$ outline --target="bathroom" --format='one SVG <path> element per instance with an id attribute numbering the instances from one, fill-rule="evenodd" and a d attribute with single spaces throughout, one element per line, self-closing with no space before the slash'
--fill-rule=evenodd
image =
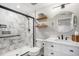
<path id="1" fill-rule="evenodd" d="M 79 19 L 78 21 L 79 17 L 79 3 L 0 3 L 0 56 L 79 56 L 79 29 L 78 31 L 79 27 Z"/>

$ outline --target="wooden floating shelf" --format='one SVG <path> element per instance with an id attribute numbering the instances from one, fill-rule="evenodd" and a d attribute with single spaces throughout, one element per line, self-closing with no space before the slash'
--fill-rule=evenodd
<path id="1" fill-rule="evenodd" d="M 42 17 L 38 17 L 37 20 L 47 20 L 48 17 L 46 16 L 40 16 Z"/>

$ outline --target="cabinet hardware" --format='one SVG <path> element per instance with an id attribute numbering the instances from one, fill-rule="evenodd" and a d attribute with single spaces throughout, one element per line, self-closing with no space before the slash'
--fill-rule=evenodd
<path id="1" fill-rule="evenodd" d="M 19 56 L 19 54 L 16 54 L 16 56 Z"/>
<path id="2" fill-rule="evenodd" d="M 44 43 L 43 44 L 44 46 Z"/>
<path id="3" fill-rule="evenodd" d="M 74 50 L 70 50 L 70 52 L 74 52 Z"/>
<path id="4" fill-rule="evenodd" d="M 51 47 L 54 47 L 54 45 L 51 45 Z"/>
<path id="5" fill-rule="evenodd" d="M 54 53 L 51 53 L 52 56 Z"/>

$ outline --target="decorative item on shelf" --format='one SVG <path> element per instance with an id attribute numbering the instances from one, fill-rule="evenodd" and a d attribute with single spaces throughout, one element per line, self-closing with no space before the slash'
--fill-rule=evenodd
<path id="1" fill-rule="evenodd" d="M 39 13 L 41 14 L 38 14 L 37 20 L 40 21 L 45 20 L 46 21 L 48 17 L 43 13 Z"/>
<path id="2" fill-rule="evenodd" d="M 2 31 L 2 34 L 11 34 L 11 31 Z"/>
<path id="3" fill-rule="evenodd" d="M 39 29 L 43 28 L 47 28 L 49 26 L 47 24 L 43 23 L 42 24 L 38 24 L 34 27 L 40 28 Z"/>
<path id="4" fill-rule="evenodd" d="M 0 24 L 0 28 L 7 28 L 7 25 L 3 24 Z"/>

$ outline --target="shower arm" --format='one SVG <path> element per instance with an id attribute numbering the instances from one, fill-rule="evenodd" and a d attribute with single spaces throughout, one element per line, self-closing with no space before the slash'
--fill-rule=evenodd
<path id="1" fill-rule="evenodd" d="M 23 13 L 9 8 L 2 5 L 0 5 L 0 8 L 13 12 L 17 14 L 19 14 L 26 17 L 27 18 L 31 18 L 33 21 L 33 47 L 35 47 L 35 32 L 34 34 L 35 30 L 35 26 L 34 26 L 36 21 L 36 23 L 38 23 L 34 17 L 27 15 Z"/>

